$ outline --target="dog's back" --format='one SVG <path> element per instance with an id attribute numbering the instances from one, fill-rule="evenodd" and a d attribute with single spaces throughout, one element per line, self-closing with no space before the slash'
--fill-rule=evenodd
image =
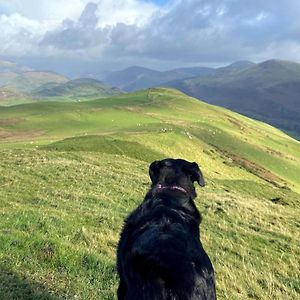
<path id="1" fill-rule="evenodd" d="M 154 188 L 150 190 L 142 204 L 127 218 L 120 240 L 118 248 L 118 270 L 120 277 L 120 283 L 118 291 L 118 298 L 129 300 L 180 300 L 205 299 L 212 300 L 216 299 L 213 269 L 211 263 L 200 242 L 199 233 L 200 215 L 190 196 L 183 193 L 179 190 L 158 190 Z"/>

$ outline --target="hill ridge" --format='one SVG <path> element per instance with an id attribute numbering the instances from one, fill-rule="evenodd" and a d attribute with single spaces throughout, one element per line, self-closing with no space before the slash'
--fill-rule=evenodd
<path id="1" fill-rule="evenodd" d="M 155 88 L 84 102 L 42 102 L 5 107 L 0 109 L 0 209 L 1 213 L 0 224 L 0 298 L 32 300 L 34 288 L 36 298 L 55 297 L 65 299 L 77 298 L 82 299 L 115 299 L 118 280 L 115 269 L 115 252 L 123 222 L 127 215 L 141 203 L 151 183 L 148 174 L 149 166 L 152 161 L 168 157 L 181 158 L 198 163 L 204 175 L 206 185 L 203 189 L 195 185 L 198 195 L 195 202 L 203 217 L 201 228 L 201 239 L 218 275 L 217 282 L 218 299 L 232 299 L 247 300 L 251 298 L 268 300 L 281 299 L 299 300 L 300 288 L 297 278 L 299 271 L 300 236 L 299 232 L 300 198 L 300 143 L 273 127 L 214 105 L 199 101 L 174 89 Z"/>
<path id="2" fill-rule="evenodd" d="M 300 137 L 300 103 L 299 99 L 300 85 L 300 64 L 291 62 L 273 60 L 269 60 L 245 69 L 232 72 L 227 70 L 207 76 L 196 77 L 167 83 L 166 85 L 177 88 L 190 95 L 196 98 L 204 100 L 209 103 L 222 106 L 259 120 L 269 123 L 284 130 L 295 137 Z"/>

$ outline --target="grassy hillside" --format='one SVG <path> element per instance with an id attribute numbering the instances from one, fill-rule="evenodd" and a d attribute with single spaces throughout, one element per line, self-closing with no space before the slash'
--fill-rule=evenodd
<path id="1" fill-rule="evenodd" d="M 300 263 L 299 205 L 300 201 L 300 143 L 272 127 L 220 108 L 209 105 L 189 97 L 175 90 L 160 88 L 92 101 L 77 103 L 37 103 L 0 108 L 0 184 L 0 299 L 116 299 L 117 277 L 115 269 L 115 251 L 124 217 L 140 203 L 149 186 L 148 167 L 152 160 L 167 157 L 179 157 L 198 162 L 202 169 L 208 185 L 204 188 L 197 188 L 198 196 L 196 203 L 203 216 L 201 231 L 203 243 L 214 264 L 217 278 L 218 299 L 300 299 L 299 271 Z"/>
<path id="2" fill-rule="evenodd" d="M 249 65 L 244 69 L 234 68 L 221 68 L 213 74 L 208 76 L 195 77 L 190 79 L 182 80 L 166 84 L 168 86 L 174 87 L 194 97 L 200 98 L 209 103 L 222 106 L 244 114 L 253 118 L 266 122 L 282 129 L 296 137 L 300 138 L 300 102 L 299 98 L 300 84 L 300 64 L 288 61 L 274 60 L 270 60 L 256 65 Z"/>

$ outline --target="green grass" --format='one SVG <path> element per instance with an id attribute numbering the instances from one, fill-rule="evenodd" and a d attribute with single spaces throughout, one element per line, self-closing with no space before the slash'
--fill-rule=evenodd
<path id="1" fill-rule="evenodd" d="M 199 102 L 174 90 L 162 89 L 153 89 L 127 95 L 81 103 L 48 103 L 20 105 L 0 110 L 0 229 L 0 299 L 115 299 L 118 279 L 115 268 L 115 251 L 124 219 L 142 200 L 149 186 L 148 167 L 151 161 L 165 157 L 179 157 L 198 162 L 202 169 L 207 183 L 205 188 L 197 188 L 198 196 L 196 203 L 202 213 L 201 238 L 205 247 L 213 262 L 216 271 L 218 299 L 300 299 L 300 240 L 299 201 L 300 184 L 297 176 L 300 172 L 300 144 L 276 129 L 225 110 Z"/>

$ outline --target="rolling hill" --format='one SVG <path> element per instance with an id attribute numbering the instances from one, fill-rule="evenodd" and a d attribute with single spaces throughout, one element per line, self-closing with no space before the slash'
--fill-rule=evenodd
<path id="1" fill-rule="evenodd" d="M 26 66 L 13 62 L 4 60 L 0 60 L 0 73 L 11 73 L 9 72 L 16 73 L 20 73 L 30 71 L 32 71 L 32 69 Z"/>
<path id="2" fill-rule="evenodd" d="M 102 80 L 108 83 L 121 89 L 128 92 L 135 91 L 151 87 L 159 86 L 167 82 L 177 80 L 184 79 L 197 76 L 207 75 L 212 73 L 215 69 L 204 67 L 200 67 L 182 68 L 166 71 L 159 71 L 137 66 L 133 66 L 120 71 L 111 72 Z"/>
<path id="3" fill-rule="evenodd" d="M 65 76 L 51 72 L 34 71 L 30 71 L 28 72 L 24 72 L 20 74 L 3 84 L 4 87 L 7 88 L 13 89 L 19 92 L 28 93 L 32 92 L 33 91 L 37 88 L 44 84 L 51 82 L 52 83 L 60 83 L 67 82 L 68 80 Z"/>
<path id="4" fill-rule="evenodd" d="M 32 91 L 42 85 L 50 82 L 61 83 L 69 80 L 64 76 L 53 72 L 47 71 L 39 71 L 33 70 L 28 67 L 14 62 L 8 61 L 0 60 L 0 85 L 1 91 L 3 88 L 11 91 L 15 91 L 17 93 L 27 93 Z"/>
<path id="5" fill-rule="evenodd" d="M 95 99 L 95 98 L 120 94 L 121 91 L 95 79 L 81 78 L 70 80 L 64 76 L 53 72 L 32 70 L 25 66 L 13 62 L 0 60 L 0 106 L 14 105 L 18 104 L 50 100 L 53 101 L 74 101 Z"/>
<path id="6" fill-rule="evenodd" d="M 100 81 L 94 79 L 84 78 L 76 79 L 61 83 L 48 83 L 41 86 L 35 90 L 33 94 L 38 97 L 42 98 L 55 97 L 69 97 L 80 100 L 80 98 L 84 99 L 89 98 L 95 98 L 103 96 L 108 96 L 117 95 L 122 92 L 118 89 L 110 86 Z"/>
<path id="7" fill-rule="evenodd" d="M 28 69 L 24 68 L 15 69 L 11 67 L 12 71 L 0 71 L 0 105 L 8 105 L 24 103 L 35 101 L 32 92 L 36 89 L 42 85 L 49 83 L 62 83 L 68 81 L 67 77 L 54 73 L 50 72 L 34 71 L 24 71 Z M 1 63 L 0 68 L 1 70 Z"/>
<path id="8" fill-rule="evenodd" d="M 192 96 L 212 104 L 223 106 L 253 118 L 266 122 L 284 130 L 296 137 L 300 138 L 300 99 L 299 95 L 300 87 L 300 64 L 287 61 L 274 60 L 270 60 L 256 65 L 250 65 L 247 69 L 233 71 L 227 69 L 208 76 L 204 76 L 173 82 L 165 85 L 176 88 Z"/>
<path id="9" fill-rule="evenodd" d="M 115 268 L 115 251 L 124 218 L 142 199 L 149 186 L 148 167 L 153 160 L 168 157 L 179 157 L 198 162 L 202 169 L 207 183 L 205 188 L 197 188 L 198 196 L 196 203 L 203 215 L 201 239 L 216 269 L 218 299 L 286 299 L 297 300 L 300 295 L 299 273 L 300 239 L 299 229 L 300 199 L 300 143 L 273 127 L 219 107 L 213 106 L 190 97 L 174 89 L 156 88 L 128 94 L 77 103 L 40 102 L 1 108 L 0 113 L 0 198 L 0 299 L 116 299 L 117 278 Z"/>
<path id="10" fill-rule="evenodd" d="M 0 106 L 7 106 L 25 103 L 44 101 L 60 101 L 64 102 L 77 101 L 85 101 L 101 97 L 106 97 L 123 93 L 117 88 L 112 87 L 100 81 L 94 79 L 84 78 L 69 80 L 65 77 L 51 72 L 35 72 L 26 72 L 19 74 L 13 73 L 9 75 L 6 73 L 0 73 Z M 3 81 L 1 85 L 1 77 Z"/>

